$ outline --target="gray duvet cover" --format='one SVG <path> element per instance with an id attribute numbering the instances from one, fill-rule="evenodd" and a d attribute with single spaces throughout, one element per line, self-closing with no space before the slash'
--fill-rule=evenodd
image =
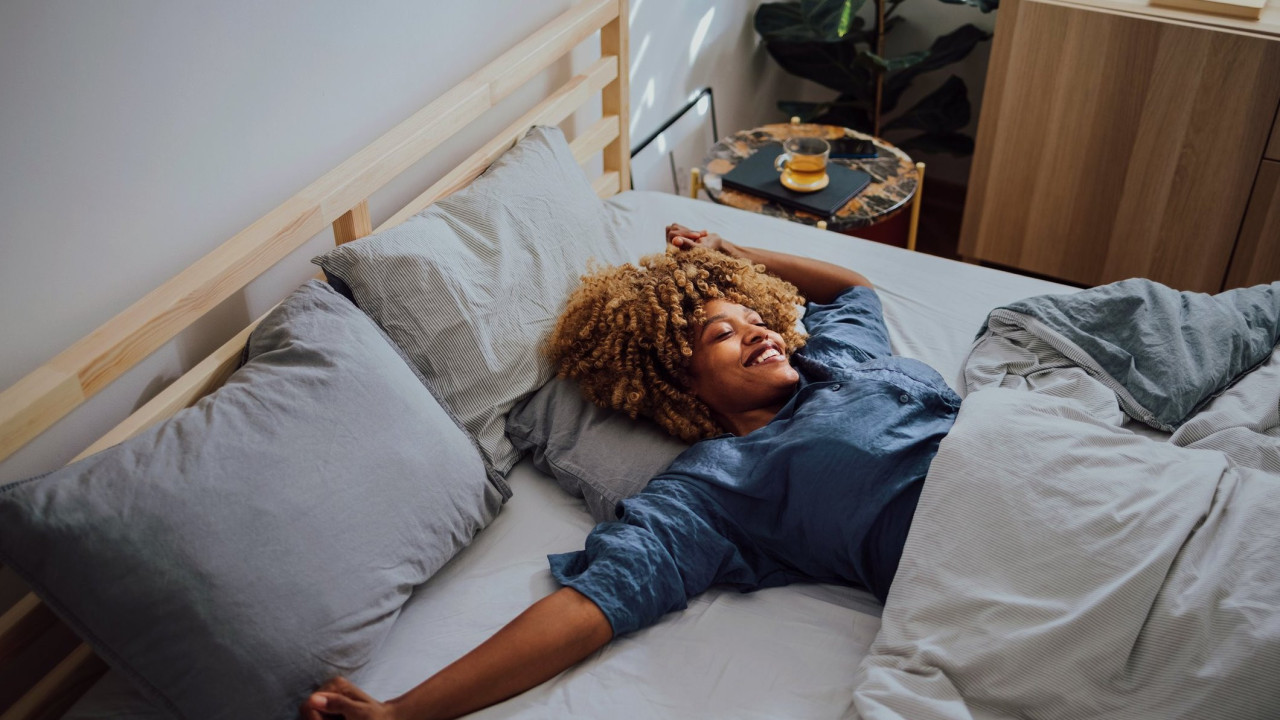
<path id="1" fill-rule="evenodd" d="M 876 641 L 859 670 L 854 705 L 864 718 L 1272 718 L 1280 716 L 1280 351 L 1273 346 L 1280 329 L 1279 283 L 1232 296 L 1229 305 L 1259 309 L 1238 322 L 1187 323 L 1187 306 L 1214 299 L 1145 286 L 1139 291 L 1173 312 L 1125 315 L 1140 326 L 1090 327 L 1084 340 L 1035 316 L 1036 302 L 992 316 L 966 367 L 968 396 L 929 473 Z M 1161 379 L 1140 389 L 1080 349 L 1092 340 L 1121 350 L 1129 368 L 1160 367 Z M 1188 417 L 1173 418 L 1167 440 L 1134 433 L 1125 419 L 1176 407 L 1199 409 Z M 1172 349 L 1194 346 L 1232 354 L 1231 362 L 1181 362 Z"/>

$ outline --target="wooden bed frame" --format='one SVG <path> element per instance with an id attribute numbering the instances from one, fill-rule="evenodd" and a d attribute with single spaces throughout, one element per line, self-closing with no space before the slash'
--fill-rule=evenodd
<path id="1" fill-rule="evenodd" d="M 601 95 L 601 119 L 574 137 L 569 145 L 582 165 L 603 153 L 602 173 L 592 183 L 602 198 L 629 188 L 627 0 L 587 0 L 568 10 L 186 269 L 0 394 L 0 461 L 8 457 L 325 228 L 329 224 L 338 245 L 372 233 L 368 198 L 599 30 L 600 59 L 558 88 L 376 229 L 391 227 L 468 184 L 534 125 L 557 125 Z M 0 720 L 29 720 L 57 717 L 105 672 L 106 666 L 83 641 L 41 677 L 22 668 L 24 650 L 57 627 L 59 621 L 30 591 L 0 616 L 0 681 L 21 684 L 19 698 L 0 713 Z M 233 372 L 257 319 L 79 455 L 79 459 L 120 442 L 188 406 L 217 387 Z"/>

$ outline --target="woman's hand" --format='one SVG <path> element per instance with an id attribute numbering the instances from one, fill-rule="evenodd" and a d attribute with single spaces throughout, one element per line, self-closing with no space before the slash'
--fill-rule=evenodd
<path id="1" fill-rule="evenodd" d="M 694 230 L 674 223 L 666 227 L 666 241 L 677 250 L 687 250 L 696 247 L 702 247 L 723 252 L 728 252 L 728 243 L 719 235 L 703 230 Z"/>
<path id="2" fill-rule="evenodd" d="M 299 720 L 328 720 L 332 718 L 343 718 L 347 720 L 395 720 L 396 716 L 393 705 L 377 701 L 351 682 L 341 677 L 337 677 L 325 683 L 299 707 Z"/>
<path id="3" fill-rule="evenodd" d="M 852 286 L 874 287 L 866 277 L 848 268 L 810 258 L 756 248 L 737 245 L 715 234 L 702 230 L 695 231 L 678 224 L 672 224 L 666 227 L 666 238 L 671 251 L 679 252 L 698 247 L 713 249 L 735 258 L 746 260 L 756 265 L 763 265 L 769 273 L 795 285 L 803 297 L 821 303 L 831 302 L 845 289 Z"/>

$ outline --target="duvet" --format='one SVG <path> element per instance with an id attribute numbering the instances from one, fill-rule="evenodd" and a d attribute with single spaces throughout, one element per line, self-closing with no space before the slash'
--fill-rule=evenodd
<path id="1" fill-rule="evenodd" d="M 858 670 L 854 704 L 861 717 L 963 720 L 994 718 L 1271 718 L 1280 716 L 1280 348 L 1280 283 L 1214 296 L 1180 293 L 1149 283 L 1128 281 L 1117 286 L 1031 301 L 992 312 L 966 364 L 967 397 L 930 470 L 875 642 Z"/>

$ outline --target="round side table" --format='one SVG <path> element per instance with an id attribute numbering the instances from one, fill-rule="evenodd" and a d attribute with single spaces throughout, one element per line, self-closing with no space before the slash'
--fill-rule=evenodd
<path id="1" fill-rule="evenodd" d="M 814 124 L 780 123 L 737 132 L 723 138 L 713 146 L 695 174 L 693 194 L 701 187 L 712 201 L 742 209 L 844 233 L 867 236 L 867 229 L 902 215 L 910 208 L 912 217 L 918 213 L 918 199 L 924 163 L 916 164 L 901 150 L 884 140 L 839 126 Z M 878 149 L 879 157 L 862 159 L 832 158 L 828 161 L 866 172 L 871 176 L 871 183 L 831 218 L 823 218 L 811 213 L 788 208 L 768 199 L 722 186 L 720 177 L 768 143 L 778 143 L 795 136 L 821 137 L 829 140 L 847 136 L 870 140 Z M 906 246 L 914 248 L 914 217 L 906 239 Z"/>

